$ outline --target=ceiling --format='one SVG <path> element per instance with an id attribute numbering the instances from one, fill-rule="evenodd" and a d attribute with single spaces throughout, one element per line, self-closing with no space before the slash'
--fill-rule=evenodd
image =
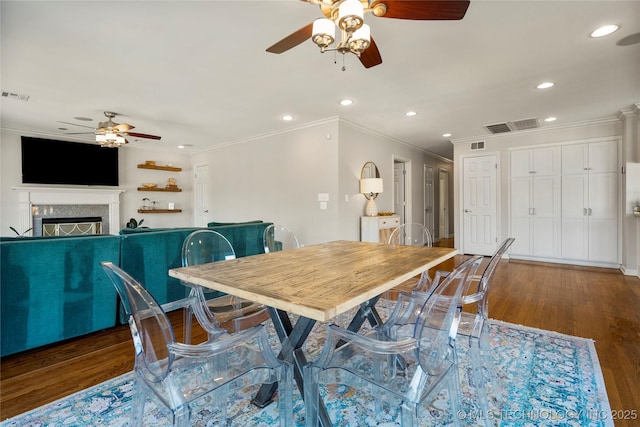
<path id="1" fill-rule="evenodd" d="M 280 55 L 266 52 L 267 47 L 322 15 L 318 6 L 298 0 L 260 1 L 1 1 L 1 91 L 30 96 L 27 102 L 11 97 L 1 97 L 1 128 L 82 141 L 92 141 L 92 134 L 75 136 L 66 133 L 92 130 L 59 122 L 65 122 L 92 127 L 105 120 L 104 110 L 120 113 L 115 122 L 134 124 L 136 132 L 163 136 L 160 141 L 130 139 L 131 145 L 175 149 L 178 144 L 189 144 L 192 151 L 224 145 L 337 117 L 451 159 L 453 140 L 491 135 L 485 125 L 538 117 L 541 128 L 615 117 L 619 110 L 640 102 L 640 43 L 618 47 L 617 41 L 640 31 L 640 1 L 502 1 L 472 0 L 466 15 L 461 21 L 417 21 L 390 19 L 364 15 L 384 62 L 366 70 L 352 54 L 336 60 L 332 52 L 322 54 L 310 40 Z M 608 22 L 622 26 L 615 34 L 599 39 L 589 38 L 590 31 Z M 555 81 L 555 87 L 541 91 L 535 86 L 542 81 Z M 354 100 L 347 108 L 338 103 L 343 97 Z M 294 121 L 280 121 L 282 114 L 294 115 Z M 551 115 L 558 118 L 552 125 L 542 120 Z M 409 109 L 418 113 L 411 118 L 404 115 Z M 91 123 L 74 117 L 92 118 Z"/>

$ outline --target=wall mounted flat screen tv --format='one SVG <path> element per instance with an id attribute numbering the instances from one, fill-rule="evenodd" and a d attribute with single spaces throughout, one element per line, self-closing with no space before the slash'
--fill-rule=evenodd
<path id="1" fill-rule="evenodd" d="M 118 159 L 118 148 L 104 148 L 96 144 L 89 144 L 37 138 L 22 136 L 22 182 L 36 184 L 61 184 L 115 186 L 119 186 Z"/>

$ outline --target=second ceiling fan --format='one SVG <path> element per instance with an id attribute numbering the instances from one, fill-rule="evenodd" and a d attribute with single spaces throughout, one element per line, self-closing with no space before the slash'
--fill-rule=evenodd
<path id="1" fill-rule="evenodd" d="M 382 63 L 381 55 L 370 33 L 369 27 L 364 22 L 364 13 L 371 12 L 375 17 L 415 20 L 459 20 L 463 18 L 470 4 L 470 0 L 301 0 L 309 3 L 318 4 L 325 18 L 315 20 L 267 48 L 267 52 L 279 54 L 287 51 L 308 39 L 312 39 L 320 48 L 321 52 L 330 51 L 336 51 L 343 54 L 351 52 L 357 56 L 366 69 Z M 341 39 L 335 48 L 329 48 L 335 40 L 335 27 L 341 30 Z"/>
<path id="2" fill-rule="evenodd" d="M 98 127 L 93 130 L 96 137 L 96 142 L 105 147 L 117 147 L 128 143 L 125 137 L 142 138 L 156 140 L 161 140 L 160 136 L 129 131 L 135 127 L 127 123 L 119 124 L 112 121 L 118 114 L 114 112 L 106 111 L 103 114 L 107 117 L 107 121 L 98 123 Z M 88 127 L 74 123 L 67 123 L 77 126 Z M 66 133 L 69 134 L 79 134 L 90 133 L 88 132 L 84 132 L 80 133 Z M 60 122 L 64 124 L 68 122 Z"/>

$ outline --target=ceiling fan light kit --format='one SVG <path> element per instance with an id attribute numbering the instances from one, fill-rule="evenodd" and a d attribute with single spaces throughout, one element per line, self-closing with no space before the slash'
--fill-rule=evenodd
<path id="1" fill-rule="evenodd" d="M 320 48 L 321 53 L 328 51 L 334 51 L 344 54 L 351 52 L 356 55 L 366 69 L 382 63 L 381 55 L 371 35 L 369 26 L 364 23 L 364 14 L 370 12 L 376 17 L 413 20 L 459 20 L 463 18 L 469 6 L 470 0 L 306 0 L 302 0 L 310 3 L 319 5 L 324 18 L 318 19 L 294 32 L 265 50 L 271 53 L 280 54 L 310 39 Z M 335 48 L 328 48 L 336 41 L 335 34 L 336 26 L 341 30 L 341 39 Z"/>
<path id="2" fill-rule="evenodd" d="M 329 11 L 325 13 L 331 17 L 331 19 L 325 18 L 316 19 L 313 23 L 311 40 L 320 47 L 322 53 L 329 51 L 337 51 L 343 54 L 350 52 L 359 57 L 362 52 L 370 45 L 370 29 L 368 25 L 364 24 L 364 8 L 363 3 L 359 0 L 346 0 L 341 3 L 336 2 Z M 335 40 L 335 30 L 336 26 L 341 29 L 341 40 L 336 48 L 329 49 L 329 47 Z M 340 5 L 335 9 L 336 3 Z"/>

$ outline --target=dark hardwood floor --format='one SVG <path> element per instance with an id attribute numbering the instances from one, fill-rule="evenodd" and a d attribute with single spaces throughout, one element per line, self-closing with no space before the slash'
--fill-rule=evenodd
<path id="1" fill-rule="evenodd" d="M 601 366 L 616 426 L 631 426 L 640 424 L 640 354 L 640 279 L 626 276 L 615 270 L 503 260 L 496 269 L 490 293 L 490 317 L 514 323 L 594 339 Z M 133 347 L 128 327 L 124 325 L 65 342 L 5 357 L 0 360 L 0 419 L 3 420 L 132 370 L 133 366 Z M 181 340 L 182 322 L 181 312 L 170 313 L 176 332 Z M 449 270 L 464 258 L 458 255 L 454 260 L 443 264 L 440 269 Z M 452 238 L 435 244 L 439 246 L 452 246 Z M 203 338 L 202 331 L 197 331 L 196 343 Z M 631 418 L 635 412 L 636 419 L 618 419 L 626 415 Z"/>

